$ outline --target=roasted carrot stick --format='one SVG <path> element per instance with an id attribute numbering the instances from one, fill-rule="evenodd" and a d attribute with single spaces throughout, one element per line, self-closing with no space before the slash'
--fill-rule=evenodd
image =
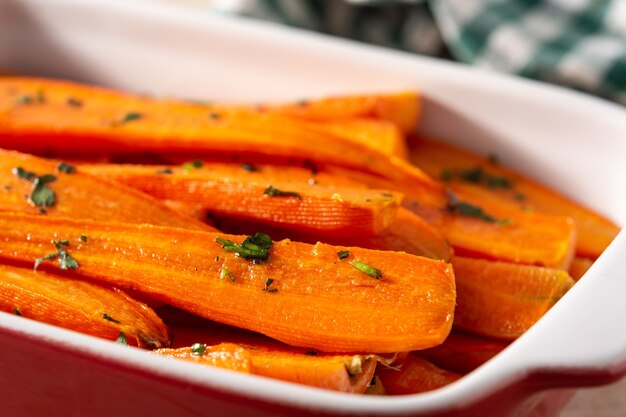
<path id="1" fill-rule="evenodd" d="M 244 243 L 243 237 L 149 225 L 107 224 L 83 220 L 7 214 L 0 218 L 0 238 L 5 243 L 0 249 L 0 258 L 28 263 L 47 254 L 60 243 L 53 239 L 68 239 L 72 245 L 65 248 L 80 266 L 72 272 L 78 276 L 137 291 L 165 303 L 216 321 L 253 330 L 290 344 L 335 352 L 393 352 L 427 348 L 441 343 L 451 328 L 455 300 L 455 288 L 452 268 L 445 262 L 400 253 L 331 246 L 323 244 L 311 245 L 287 241 L 271 243 L 268 236 L 249 237 Z M 339 260 L 340 251 L 350 251 L 349 256 Z M 81 235 L 89 236 L 87 243 L 78 240 Z M 48 262 L 42 266 L 57 268 Z"/>
<path id="2" fill-rule="evenodd" d="M 567 268 L 573 257 L 576 240 L 576 230 L 574 222 L 571 218 L 526 211 L 506 202 L 480 198 L 460 192 L 449 192 L 447 206 L 435 207 L 423 204 L 419 196 L 404 188 L 405 196 L 403 202 L 404 206 L 430 223 L 450 242 L 456 253 L 489 259 L 494 259 L 518 263 L 561 268 Z M 333 167 L 328 172 L 340 176 L 344 176 L 372 187 L 386 189 L 399 189 L 393 182 L 361 172 Z"/>
<path id="3" fill-rule="evenodd" d="M 346 140 L 310 126 L 308 122 L 270 113 L 257 114 L 253 117 L 235 112 L 213 113 L 200 106 L 169 101 L 151 100 L 103 89 L 65 82 L 31 78 L 8 77 L 0 79 L 0 134 L 4 148 L 35 152 L 48 152 L 57 155 L 90 155 L 104 153 L 128 153 L 165 152 L 172 154 L 183 152 L 195 152 L 200 156 L 209 154 L 215 156 L 227 154 L 252 157 L 297 158 L 309 160 L 319 164 L 334 164 L 363 170 L 406 184 L 430 204 L 441 204 L 443 197 L 441 185 L 401 158 L 387 156 L 362 144 Z"/>
<path id="4" fill-rule="evenodd" d="M 247 372 L 253 374 L 330 390 L 352 393 L 364 393 L 373 375 L 377 360 L 373 355 L 344 355 L 322 354 L 313 356 L 282 351 L 274 351 L 256 348 L 250 348 L 226 343 L 214 346 L 207 346 L 199 342 L 190 347 L 174 349 L 158 349 L 155 353 L 165 356 L 183 359 L 205 365 L 218 366 L 223 368 Z"/>
<path id="5" fill-rule="evenodd" d="M 572 262 L 568 271 L 569 275 L 576 281 L 583 277 L 592 265 L 593 261 L 587 258 L 575 257 Z"/>
<path id="6" fill-rule="evenodd" d="M 452 261 L 454 267 L 458 293 L 457 304 L 455 315 L 455 327 L 485 336 L 508 340 L 514 339 L 522 334 L 546 313 L 574 284 L 572 278 L 563 270 L 459 257 L 455 256 Z"/>
<path id="7" fill-rule="evenodd" d="M 452 188 L 482 199 L 492 197 L 509 202 L 527 210 L 535 210 L 548 214 L 573 217 L 577 225 L 579 236 L 576 247 L 576 254 L 583 257 L 597 258 L 618 233 L 619 228 L 610 220 L 540 184 L 525 177 L 499 164 L 491 158 L 482 157 L 449 144 L 422 138 L 414 142 L 411 157 L 414 163 L 436 178 L 445 178 Z"/>
<path id="8" fill-rule="evenodd" d="M 416 92 L 403 92 L 394 94 L 334 97 L 280 105 L 272 105 L 262 106 L 263 110 L 308 120 L 328 122 L 329 121 L 368 117 L 391 121 L 405 133 L 410 133 L 414 131 L 417 125 L 421 111 L 421 101 Z"/>
<path id="9" fill-rule="evenodd" d="M 170 340 L 168 329 L 152 309 L 130 297 L 120 290 L 105 288 L 95 284 L 30 269 L 4 265 L 0 265 L 0 311 L 10 312 L 28 318 L 111 340 L 116 340 L 122 332 L 127 340 L 134 341 L 139 347 L 156 348 L 169 346 Z"/>
<path id="10" fill-rule="evenodd" d="M 369 190 L 362 186 L 358 189 L 323 184 L 341 183 L 346 181 L 326 174 L 312 175 L 310 171 L 302 168 L 259 167 L 248 165 L 214 164 L 202 164 L 198 161 L 197 168 L 136 165 L 90 165 L 80 166 L 80 170 L 102 178 L 109 178 L 149 194 L 160 200 L 167 199 L 193 204 L 218 215 L 270 224 L 291 230 L 307 232 L 325 236 L 333 236 L 349 234 L 359 236 L 371 236 L 388 227 L 394 221 L 402 195 L 384 190 Z"/>
<path id="11" fill-rule="evenodd" d="M 208 226 L 186 215 L 180 214 L 165 207 L 153 198 L 135 190 L 112 182 L 105 178 L 98 178 L 78 172 L 75 166 L 16 152 L 0 150 L 0 183 L 3 187 L 0 191 L 0 211 L 13 211 L 27 213 L 44 213 L 50 216 L 58 216 L 133 223 L 147 223 L 195 229 L 212 230 Z"/>
<path id="12" fill-rule="evenodd" d="M 461 378 L 459 374 L 442 369 L 413 353 L 411 353 L 406 358 L 398 367 L 389 368 L 379 367 L 376 372 L 377 378 L 381 380 L 387 394 L 394 395 L 405 395 L 425 392 L 437 389 L 450 384 Z"/>
<path id="13" fill-rule="evenodd" d="M 437 366 L 461 374 L 467 374 L 482 365 L 495 356 L 507 347 L 507 343 L 497 340 L 478 336 L 454 330 L 448 337 L 444 343 L 433 348 L 419 351 L 419 355 L 423 357 Z"/>

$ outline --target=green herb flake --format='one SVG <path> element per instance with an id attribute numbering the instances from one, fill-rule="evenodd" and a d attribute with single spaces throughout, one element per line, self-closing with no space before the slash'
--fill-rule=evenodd
<path id="1" fill-rule="evenodd" d="M 260 170 L 260 168 L 254 165 L 247 163 L 246 163 L 241 166 L 241 167 L 244 171 L 249 172 L 259 172 Z"/>
<path id="2" fill-rule="evenodd" d="M 34 100 L 32 96 L 28 95 L 22 95 L 18 96 L 15 102 L 19 105 L 28 105 L 34 103 L 35 100 Z"/>
<path id="3" fill-rule="evenodd" d="M 128 346 L 128 340 L 124 332 L 120 332 L 116 340 L 115 339 L 115 343 L 119 344 L 123 346 Z"/>
<path id="4" fill-rule="evenodd" d="M 452 213 L 454 213 L 469 217 L 474 217 L 483 221 L 493 223 L 498 222 L 495 218 L 485 213 L 483 209 L 479 207 L 463 201 L 459 200 L 453 192 L 447 192 L 448 201 L 447 210 Z"/>
<path id="5" fill-rule="evenodd" d="M 203 162 L 201 160 L 197 159 L 189 162 L 185 162 L 182 166 L 183 169 L 187 171 L 191 171 L 192 170 L 201 168 L 203 166 Z"/>
<path id="6" fill-rule="evenodd" d="M 228 278 L 233 282 L 237 281 L 235 276 L 228 268 L 224 266 L 221 271 L 220 274 L 220 279 L 222 280 L 226 280 L 224 279 Z"/>
<path id="7" fill-rule="evenodd" d="M 221 115 L 220 114 L 215 112 L 211 112 L 209 115 L 209 118 L 212 120 L 217 120 L 221 119 Z"/>
<path id="8" fill-rule="evenodd" d="M 201 343 L 194 343 L 191 347 L 191 352 L 193 355 L 200 356 L 204 355 L 206 352 L 206 345 Z"/>
<path id="9" fill-rule="evenodd" d="M 66 104 L 71 107 L 79 108 L 83 106 L 83 102 L 73 97 L 68 97 L 66 101 Z"/>
<path id="10" fill-rule="evenodd" d="M 76 168 L 72 165 L 69 164 L 65 162 L 60 162 L 57 166 L 57 171 L 61 173 L 69 174 L 73 174 L 76 172 Z"/>
<path id="11" fill-rule="evenodd" d="M 80 235 L 79 239 L 83 242 L 86 243 L 88 242 L 88 236 L 84 235 Z"/>
<path id="12" fill-rule="evenodd" d="M 448 182 L 456 178 L 464 182 L 485 186 L 491 188 L 511 188 L 513 185 L 513 181 L 505 177 L 501 176 L 492 175 L 487 172 L 481 167 L 473 167 L 473 168 L 457 170 L 447 169 L 443 170 L 440 178 L 444 181 Z"/>
<path id="13" fill-rule="evenodd" d="M 106 313 L 103 313 L 102 316 L 102 318 L 108 321 L 118 324 L 122 323 L 121 322 L 113 318 Z"/>
<path id="14" fill-rule="evenodd" d="M 43 90 L 38 90 L 36 95 L 36 99 L 37 103 L 42 104 L 46 102 L 45 94 L 44 94 Z"/>
<path id="15" fill-rule="evenodd" d="M 52 253 L 44 256 L 35 260 L 34 269 L 35 271 L 42 262 L 58 258 L 59 262 L 59 268 L 63 270 L 70 270 L 77 269 L 79 266 L 78 262 L 72 257 L 71 257 L 67 251 L 63 246 L 69 246 L 69 240 L 58 240 L 53 242 L 57 250 L 57 253 Z"/>
<path id="16" fill-rule="evenodd" d="M 267 278 L 263 290 L 269 293 L 274 293 L 278 292 L 278 289 L 276 288 L 270 288 L 274 281 L 275 280 L 271 278 Z"/>
<path id="17" fill-rule="evenodd" d="M 382 278 L 383 274 L 380 270 L 357 260 L 354 260 L 348 263 L 351 265 L 356 269 L 360 271 L 373 278 L 378 279 Z"/>
<path id="18" fill-rule="evenodd" d="M 22 315 L 19 309 L 18 309 L 14 307 L 13 306 L 13 311 L 14 315 L 18 316 L 22 316 Z"/>
<path id="19" fill-rule="evenodd" d="M 282 191 L 270 185 L 265 190 L 263 194 L 272 197 L 293 197 L 299 200 L 301 200 L 302 199 L 300 194 L 296 192 L 284 191 Z"/>
<path id="20" fill-rule="evenodd" d="M 339 251 L 337 253 L 339 260 L 341 260 L 345 259 L 349 257 L 350 253 L 349 251 Z"/>
<path id="21" fill-rule="evenodd" d="M 251 259 L 254 261 L 265 262 L 269 257 L 269 251 L 273 245 L 272 239 L 268 235 L 261 233 L 256 233 L 255 235 L 246 237 L 246 239 L 240 244 L 236 244 L 229 240 L 218 237 L 214 241 L 222 245 L 222 249 L 229 252 L 234 252 L 236 256 L 246 259 Z"/>
<path id="22" fill-rule="evenodd" d="M 36 177 L 37 176 L 35 173 L 28 171 L 24 170 L 23 168 L 18 166 L 12 169 L 12 173 L 20 178 L 25 180 L 30 181 Z"/>
<path id="23" fill-rule="evenodd" d="M 503 177 L 495 176 L 488 176 L 486 180 L 486 185 L 491 188 L 511 188 L 513 184 L 512 185 L 512 181 L 507 178 Z"/>
<path id="24" fill-rule="evenodd" d="M 507 217 L 508 218 L 503 218 L 497 221 L 498 225 L 502 226 L 506 226 L 511 224 L 512 223 L 512 219 Z"/>
<path id="25" fill-rule="evenodd" d="M 163 168 L 165 169 L 158 170 L 156 173 L 160 175 L 169 175 L 173 174 L 173 170 L 170 168 Z"/>
<path id="26" fill-rule="evenodd" d="M 121 121 L 121 124 L 123 124 L 141 119 L 144 116 L 140 113 L 136 112 L 129 112 L 124 115 L 124 116 Z"/>
<path id="27" fill-rule="evenodd" d="M 35 260 L 33 271 L 34 270 L 35 272 L 40 265 L 40 264 L 44 262 L 52 259 L 56 259 L 59 255 L 58 253 L 51 253 Z"/>

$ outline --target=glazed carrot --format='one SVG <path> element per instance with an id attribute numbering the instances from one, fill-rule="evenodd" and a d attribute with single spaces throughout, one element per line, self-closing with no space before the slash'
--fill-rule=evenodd
<path id="1" fill-rule="evenodd" d="M 361 172 L 333 167 L 328 172 L 338 176 L 343 176 L 375 188 L 403 190 L 406 194 L 403 202 L 404 206 L 431 224 L 453 246 L 455 253 L 489 259 L 494 259 L 518 263 L 561 268 L 567 269 L 574 255 L 576 239 L 576 230 L 574 222 L 571 218 L 521 210 L 516 206 L 498 200 L 481 198 L 461 192 L 448 193 L 448 206 L 436 207 L 423 204 L 419 196 L 406 189 L 398 188 L 393 182 Z"/>
<path id="2" fill-rule="evenodd" d="M 170 340 L 168 329 L 152 309 L 130 297 L 120 290 L 106 288 L 93 284 L 40 271 L 4 265 L 0 265 L 0 310 L 42 322 L 111 340 L 116 340 L 122 331 L 128 340 L 146 348 L 156 348 L 169 346 Z"/>
<path id="3" fill-rule="evenodd" d="M 461 378 L 461 375 L 439 368 L 425 359 L 420 357 L 412 352 L 398 367 L 391 368 L 379 367 L 376 372 L 377 378 L 381 380 L 387 393 L 391 395 L 407 395 L 425 392 L 441 388 L 454 382 Z"/>
<path id="4" fill-rule="evenodd" d="M 451 261 L 454 267 L 458 293 L 454 324 L 458 328 L 482 335 L 510 341 L 521 335 L 546 313 L 574 284 L 572 278 L 563 270 L 459 257 L 455 256 Z"/>
<path id="5" fill-rule="evenodd" d="M 575 257 L 572 262 L 568 271 L 569 275 L 576 281 L 583 277 L 592 265 L 593 261 L 589 259 L 579 257 Z"/>
<path id="6" fill-rule="evenodd" d="M 275 242 L 270 249 L 267 235 L 246 239 L 237 236 L 148 225 L 106 224 L 83 220 L 7 214 L 0 218 L 0 238 L 5 243 L 0 249 L 0 258 L 29 263 L 55 249 L 50 239 L 68 239 L 73 243 L 82 234 L 89 236 L 89 242 L 66 247 L 79 266 L 73 273 L 83 278 L 92 279 L 122 288 L 130 288 L 160 301 L 209 319 L 259 332 L 289 344 L 333 352 L 393 352 L 427 348 L 441 343 L 451 329 L 455 300 L 455 288 L 452 268 L 446 262 L 400 253 L 331 246 L 324 244 L 311 245 L 287 241 Z M 339 251 L 350 251 L 349 258 L 340 260 Z M 57 268 L 49 262 L 41 266 Z M 251 259 L 235 256 L 234 251 L 238 253 Z"/>
<path id="7" fill-rule="evenodd" d="M 274 351 L 257 348 L 250 348 L 226 343 L 215 346 L 207 346 L 199 342 L 191 347 L 172 349 L 159 349 L 154 352 L 164 356 L 179 358 L 205 365 L 217 366 L 228 369 L 244 371 L 253 374 L 330 390 L 352 393 L 364 393 L 373 375 L 377 362 L 375 356 L 322 354 L 313 356 L 302 354 L 280 351 Z"/>
<path id="8" fill-rule="evenodd" d="M 166 208 L 153 198 L 135 190 L 112 182 L 104 178 L 96 178 L 78 171 L 75 166 L 0 149 L 0 207 L 0 211 L 13 211 L 25 213 L 38 213 L 43 212 L 50 216 L 58 216 L 133 223 L 147 223 L 195 229 L 211 230 L 210 227 L 189 217 Z"/>
<path id="9" fill-rule="evenodd" d="M 421 100 L 416 92 L 404 92 L 395 94 L 334 97 L 280 105 L 269 105 L 261 107 L 266 111 L 309 120 L 326 122 L 330 121 L 356 118 L 369 117 L 390 121 L 397 125 L 403 133 L 410 133 L 414 131 L 417 125 L 421 111 Z"/>
<path id="10" fill-rule="evenodd" d="M 606 218 L 542 185 L 523 176 L 485 157 L 478 156 L 460 148 L 437 141 L 420 138 L 413 146 L 412 161 L 428 173 L 436 178 L 444 177 L 452 188 L 483 199 L 493 197 L 516 205 L 527 210 L 536 210 L 543 213 L 571 217 L 575 220 L 578 230 L 579 238 L 576 245 L 576 255 L 596 259 L 619 232 L 619 227 Z"/>
<path id="11" fill-rule="evenodd" d="M 335 136 L 321 130 L 312 128 L 309 122 L 270 113 L 257 114 L 253 117 L 235 111 L 219 113 L 210 112 L 202 106 L 143 98 L 103 89 L 65 82 L 31 78 L 8 77 L 0 79 L 0 137 L 5 148 L 34 152 L 46 152 L 62 156 L 110 153 L 143 154 L 149 152 L 166 152 L 170 154 L 194 152 L 199 156 L 236 155 L 249 158 L 292 158 L 309 160 L 320 165 L 333 164 L 364 170 L 406 184 L 430 204 L 441 204 L 444 198 L 441 185 L 399 157 L 389 157 L 367 146 Z"/>
<path id="12" fill-rule="evenodd" d="M 474 370 L 485 363 L 506 348 L 507 344 L 498 340 L 482 337 L 462 332 L 456 330 L 451 333 L 443 344 L 426 350 L 419 351 L 419 355 L 423 357 L 437 366 L 461 374 L 466 374 Z"/>
<path id="13" fill-rule="evenodd" d="M 214 214 L 242 220 L 250 220 L 296 231 L 302 231 L 324 236 L 342 235 L 371 236 L 388 227 L 395 218 L 401 198 L 400 194 L 384 190 L 369 190 L 362 186 L 358 189 L 322 184 L 335 184 L 347 181 L 326 174 L 312 175 L 310 171 L 302 168 L 272 168 L 248 165 L 220 164 L 201 164 L 198 160 L 197 167 L 174 167 L 135 165 L 81 165 L 80 170 L 102 178 L 108 178 L 147 193 L 160 200 L 167 199 L 196 205 Z"/>

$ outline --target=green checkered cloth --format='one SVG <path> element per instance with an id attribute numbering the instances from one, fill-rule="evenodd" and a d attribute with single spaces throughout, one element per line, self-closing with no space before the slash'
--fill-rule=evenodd
<path id="1" fill-rule="evenodd" d="M 224 11 L 234 12 L 303 28 L 427 55 L 445 57 L 492 70 L 507 72 L 566 86 L 600 96 L 626 105 L 626 0 L 370 0 L 234 0 L 229 2 L 218 1 L 213 4 Z"/>

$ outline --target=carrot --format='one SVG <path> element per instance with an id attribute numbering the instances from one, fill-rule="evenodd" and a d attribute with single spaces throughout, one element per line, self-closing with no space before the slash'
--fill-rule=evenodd
<path id="1" fill-rule="evenodd" d="M 583 277 L 592 265 L 593 261 L 589 259 L 579 257 L 575 257 L 572 262 L 569 268 L 568 272 L 571 277 L 576 281 Z"/>
<path id="2" fill-rule="evenodd" d="M 4 147 L 31 152 L 47 152 L 62 156 L 110 153 L 142 154 L 148 152 L 166 152 L 170 154 L 193 152 L 199 155 L 236 155 L 252 158 L 298 158 L 311 161 L 320 165 L 333 164 L 364 170 L 397 181 L 403 182 L 431 204 L 440 204 L 444 198 L 440 184 L 400 158 L 387 156 L 362 144 L 346 140 L 319 129 L 312 128 L 309 122 L 268 113 L 254 115 L 233 111 L 214 113 L 201 106 L 162 100 L 151 100 L 103 89 L 65 82 L 31 78 L 8 77 L 0 79 L 0 133 Z"/>
<path id="3" fill-rule="evenodd" d="M 393 182 L 364 173 L 332 166 L 328 171 L 332 174 L 346 177 L 375 188 L 400 190 L 405 193 L 404 206 L 431 224 L 453 246 L 455 253 L 477 257 L 518 263 L 561 268 L 567 268 L 573 258 L 576 240 L 576 228 L 573 220 L 567 217 L 555 216 L 534 212 L 525 211 L 505 202 L 480 198 L 460 192 L 448 193 L 448 206 L 435 207 L 423 203 L 420 196 L 405 188 L 396 186 Z"/>
<path id="4" fill-rule="evenodd" d="M 179 214 L 162 206 L 157 200 L 133 189 L 111 182 L 105 178 L 98 178 L 84 174 L 74 166 L 55 161 L 47 160 L 16 152 L 0 150 L 0 183 L 3 187 L 0 191 L 0 211 L 13 211 L 25 213 L 44 213 L 50 216 L 58 216 L 133 223 L 147 223 L 196 229 L 212 230 L 210 227 L 185 215 Z"/>
<path id="5" fill-rule="evenodd" d="M 387 393 L 391 395 L 405 395 L 421 393 L 441 388 L 454 382 L 461 378 L 461 375 L 439 368 L 425 359 L 420 357 L 413 352 L 400 364 L 398 368 L 391 368 L 379 367 L 376 372 L 378 379 L 380 379 Z"/>
<path id="6" fill-rule="evenodd" d="M 44 272 L 4 265 L 0 265 L 0 311 L 10 312 L 27 318 L 107 339 L 116 340 L 122 332 L 125 338 L 134 339 L 139 347 L 154 348 L 169 346 L 170 340 L 168 329 L 152 309 L 130 297 L 120 290 L 101 287 L 97 285 Z"/>
<path id="7" fill-rule="evenodd" d="M 510 341 L 521 335 L 537 321 L 573 286 L 574 282 L 567 272 L 555 269 L 459 257 L 455 256 L 451 261 L 454 267 L 458 293 L 454 324 L 458 328 L 482 335 Z"/>
<path id="8" fill-rule="evenodd" d="M 619 227 L 606 218 L 550 189 L 487 158 L 473 154 L 457 147 L 433 140 L 420 138 L 413 146 L 412 161 L 435 178 L 445 177 L 452 188 L 482 199 L 491 197 L 508 202 L 526 210 L 534 210 L 544 213 L 573 218 L 577 226 L 579 237 L 576 246 L 576 255 L 596 259 L 619 232 Z"/>
<path id="9" fill-rule="evenodd" d="M 376 365 L 376 358 L 371 355 L 343 355 L 323 354 L 312 356 L 281 351 L 274 351 L 256 348 L 250 348 L 226 343 L 215 346 L 208 346 L 198 342 L 191 347 L 172 349 L 159 349 L 154 352 L 160 355 L 182 359 L 205 365 L 217 366 L 228 369 L 239 370 L 253 374 L 330 390 L 353 393 L 364 393 L 373 375 Z"/>
<path id="10" fill-rule="evenodd" d="M 7 214 L 0 218 L 0 238 L 5 243 L 0 249 L 0 258 L 28 263 L 49 253 L 52 239 L 68 239 L 73 243 L 82 234 L 89 236 L 88 243 L 79 243 L 66 248 L 80 266 L 72 272 L 77 276 L 140 292 L 160 301 L 209 319 L 259 332 L 289 344 L 335 352 L 393 352 L 427 348 L 441 343 L 450 331 L 455 301 L 455 285 L 451 267 L 444 262 L 401 253 L 332 246 L 324 244 L 311 245 L 287 241 L 276 242 L 269 248 L 268 236 L 254 236 L 242 244 L 243 237 L 149 225 L 107 224 L 83 220 Z M 339 251 L 350 251 L 348 259 L 338 260 Z M 232 251 L 254 258 L 259 264 L 235 255 Z"/>
<path id="11" fill-rule="evenodd" d="M 133 165 L 81 165 L 81 170 L 102 178 L 109 178 L 149 194 L 160 200 L 167 199 L 197 205 L 214 214 L 275 225 L 286 229 L 307 232 L 325 236 L 350 234 L 360 236 L 374 235 L 389 226 L 395 217 L 402 195 L 384 190 L 356 189 L 323 184 L 330 184 L 347 182 L 326 174 L 312 175 L 310 171 L 300 168 L 272 168 L 248 165 L 216 164 L 202 164 L 198 160 L 198 168 Z"/>
<path id="12" fill-rule="evenodd" d="M 507 347 L 507 344 L 501 341 L 473 335 L 455 330 L 451 333 L 443 344 L 432 348 L 420 351 L 419 355 L 423 357 L 437 366 L 464 375 L 478 368 L 491 359 Z"/>
<path id="13" fill-rule="evenodd" d="M 414 92 L 404 92 L 393 94 L 332 97 L 296 103 L 289 103 L 281 105 L 266 105 L 261 108 L 266 111 L 308 120 L 324 122 L 339 120 L 369 117 L 390 121 L 398 126 L 403 133 L 410 133 L 414 131 L 417 125 L 421 111 L 421 103 L 419 95 Z"/>

